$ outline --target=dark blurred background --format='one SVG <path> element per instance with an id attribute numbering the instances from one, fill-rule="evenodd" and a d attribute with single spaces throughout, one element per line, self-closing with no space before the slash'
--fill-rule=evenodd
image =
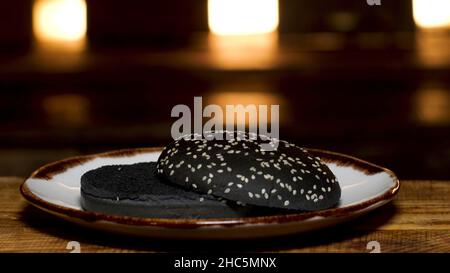
<path id="1" fill-rule="evenodd" d="M 156 1 L 136 0 L 0 0 L 0 175 L 26 176 L 40 165 L 69 156 L 121 148 L 165 145 L 170 139 L 170 127 L 175 119 L 170 117 L 172 107 L 180 103 L 192 106 L 194 96 L 203 96 L 204 103 L 231 104 L 280 104 L 280 137 L 303 146 L 327 149 L 350 154 L 390 168 L 403 179 L 450 179 L 450 0 L 415 0 L 381 1 L 381 5 L 369 5 L 366 0 L 326 1 L 288 0 L 175 0 Z"/>

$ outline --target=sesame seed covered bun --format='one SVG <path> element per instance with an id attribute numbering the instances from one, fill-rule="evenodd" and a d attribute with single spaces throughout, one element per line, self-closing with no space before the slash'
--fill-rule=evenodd
<path id="1" fill-rule="evenodd" d="M 158 160 L 157 169 L 158 175 L 168 181 L 188 189 L 222 198 L 240 203 L 260 206 L 310 211 L 329 208 L 337 204 L 340 198 L 341 190 L 335 176 L 330 170 L 320 159 L 311 155 L 304 149 L 285 141 L 277 141 L 278 147 L 273 150 L 262 150 L 260 144 L 267 143 L 267 137 L 259 135 L 256 139 L 251 139 L 247 133 L 224 131 L 222 140 L 212 139 L 212 134 L 205 134 L 205 139 L 195 139 L 193 135 L 188 135 L 178 139 L 165 147 Z"/>

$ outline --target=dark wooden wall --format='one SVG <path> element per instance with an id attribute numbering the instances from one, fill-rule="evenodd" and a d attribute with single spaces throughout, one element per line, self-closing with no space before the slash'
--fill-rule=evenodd
<path id="1" fill-rule="evenodd" d="M 41 164 L 67 156 L 118 148 L 163 145 L 170 141 L 171 107 L 180 103 L 192 105 L 195 94 L 209 98 L 217 90 L 256 91 L 263 95 L 269 92 L 281 106 L 281 137 L 305 146 L 323 148 L 351 154 L 391 168 L 403 178 L 449 179 L 450 174 L 450 58 L 448 53 L 449 31 L 426 35 L 416 31 L 412 22 L 411 1 L 383 1 L 381 7 L 371 7 L 362 1 L 324 1 L 280 0 L 280 24 L 278 48 L 272 60 L 260 67 L 225 68 L 216 64 L 208 44 L 206 1 L 190 0 L 144 1 L 93 0 L 88 2 L 88 44 L 84 52 L 36 51 L 31 36 L 30 1 L 3 1 L 0 11 L 0 175 L 26 175 Z M 342 16 L 353 22 L 346 30 L 332 23 Z"/>

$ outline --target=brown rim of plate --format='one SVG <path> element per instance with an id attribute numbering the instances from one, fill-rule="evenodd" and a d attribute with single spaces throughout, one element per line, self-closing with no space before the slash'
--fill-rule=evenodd
<path id="1" fill-rule="evenodd" d="M 332 162 L 341 166 L 350 166 L 367 174 L 372 174 L 382 172 L 386 172 L 394 181 L 394 185 L 384 193 L 373 198 L 357 204 L 341 208 L 332 208 L 320 211 L 293 213 L 281 215 L 235 218 L 191 219 L 184 219 L 143 218 L 113 215 L 74 209 L 50 203 L 40 198 L 31 192 L 24 182 L 20 185 L 20 191 L 24 198 L 33 205 L 45 210 L 51 212 L 70 218 L 77 218 L 88 222 L 101 221 L 113 222 L 118 224 L 138 226 L 149 226 L 173 228 L 184 228 L 217 227 L 217 226 L 226 227 L 242 225 L 261 224 L 273 224 L 302 221 L 316 216 L 327 217 L 335 217 L 346 216 L 369 207 L 383 201 L 388 201 L 394 198 L 400 187 L 400 182 L 391 170 L 376 165 L 357 158 L 339 153 L 326 151 L 318 149 L 306 149 L 312 154 L 319 157 L 326 162 Z M 118 157 L 135 155 L 141 153 L 158 152 L 162 150 L 161 146 L 155 148 L 147 148 L 127 149 L 97 154 L 73 157 L 51 163 L 44 166 L 34 172 L 29 178 L 44 179 L 50 179 L 55 175 L 75 166 L 100 157 Z"/>

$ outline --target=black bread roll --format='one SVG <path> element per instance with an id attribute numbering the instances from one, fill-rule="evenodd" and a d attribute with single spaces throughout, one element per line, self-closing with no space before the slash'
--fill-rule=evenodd
<path id="1" fill-rule="evenodd" d="M 86 172 L 81 178 L 81 204 L 85 210 L 115 215 L 160 218 L 214 218 L 256 216 L 270 212 L 249 206 L 242 206 L 208 195 L 186 190 L 180 187 L 163 182 L 155 176 L 156 170 L 156 162 L 150 162 L 127 165 L 119 165 L 105 166 Z"/>
<path id="2" fill-rule="evenodd" d="M 339 201 L 341 194 L 340 186 L 334 175 L 327 166 L 318 158 L 313 156 L 304 149 L 285 141 L 278 141 L 278 149 L 271 151 L 264 151 L 259 144 L 267 143 L 267 137 L 259 136 L 255 140 L 249 139 L 249 134 L 241 132 L 223 132 L 223 140 L 210 140 L 215 133 L 206 134 L 206 139 L 195 139 L 193 135 L 184 136 L 166 146 L 159 158 L 157 167 L 158 175 L 162 178 L 172 183 L 197 192 L 242 203 L 259 206 L 310 211 L 325 209 L 335 206 Z"/>

